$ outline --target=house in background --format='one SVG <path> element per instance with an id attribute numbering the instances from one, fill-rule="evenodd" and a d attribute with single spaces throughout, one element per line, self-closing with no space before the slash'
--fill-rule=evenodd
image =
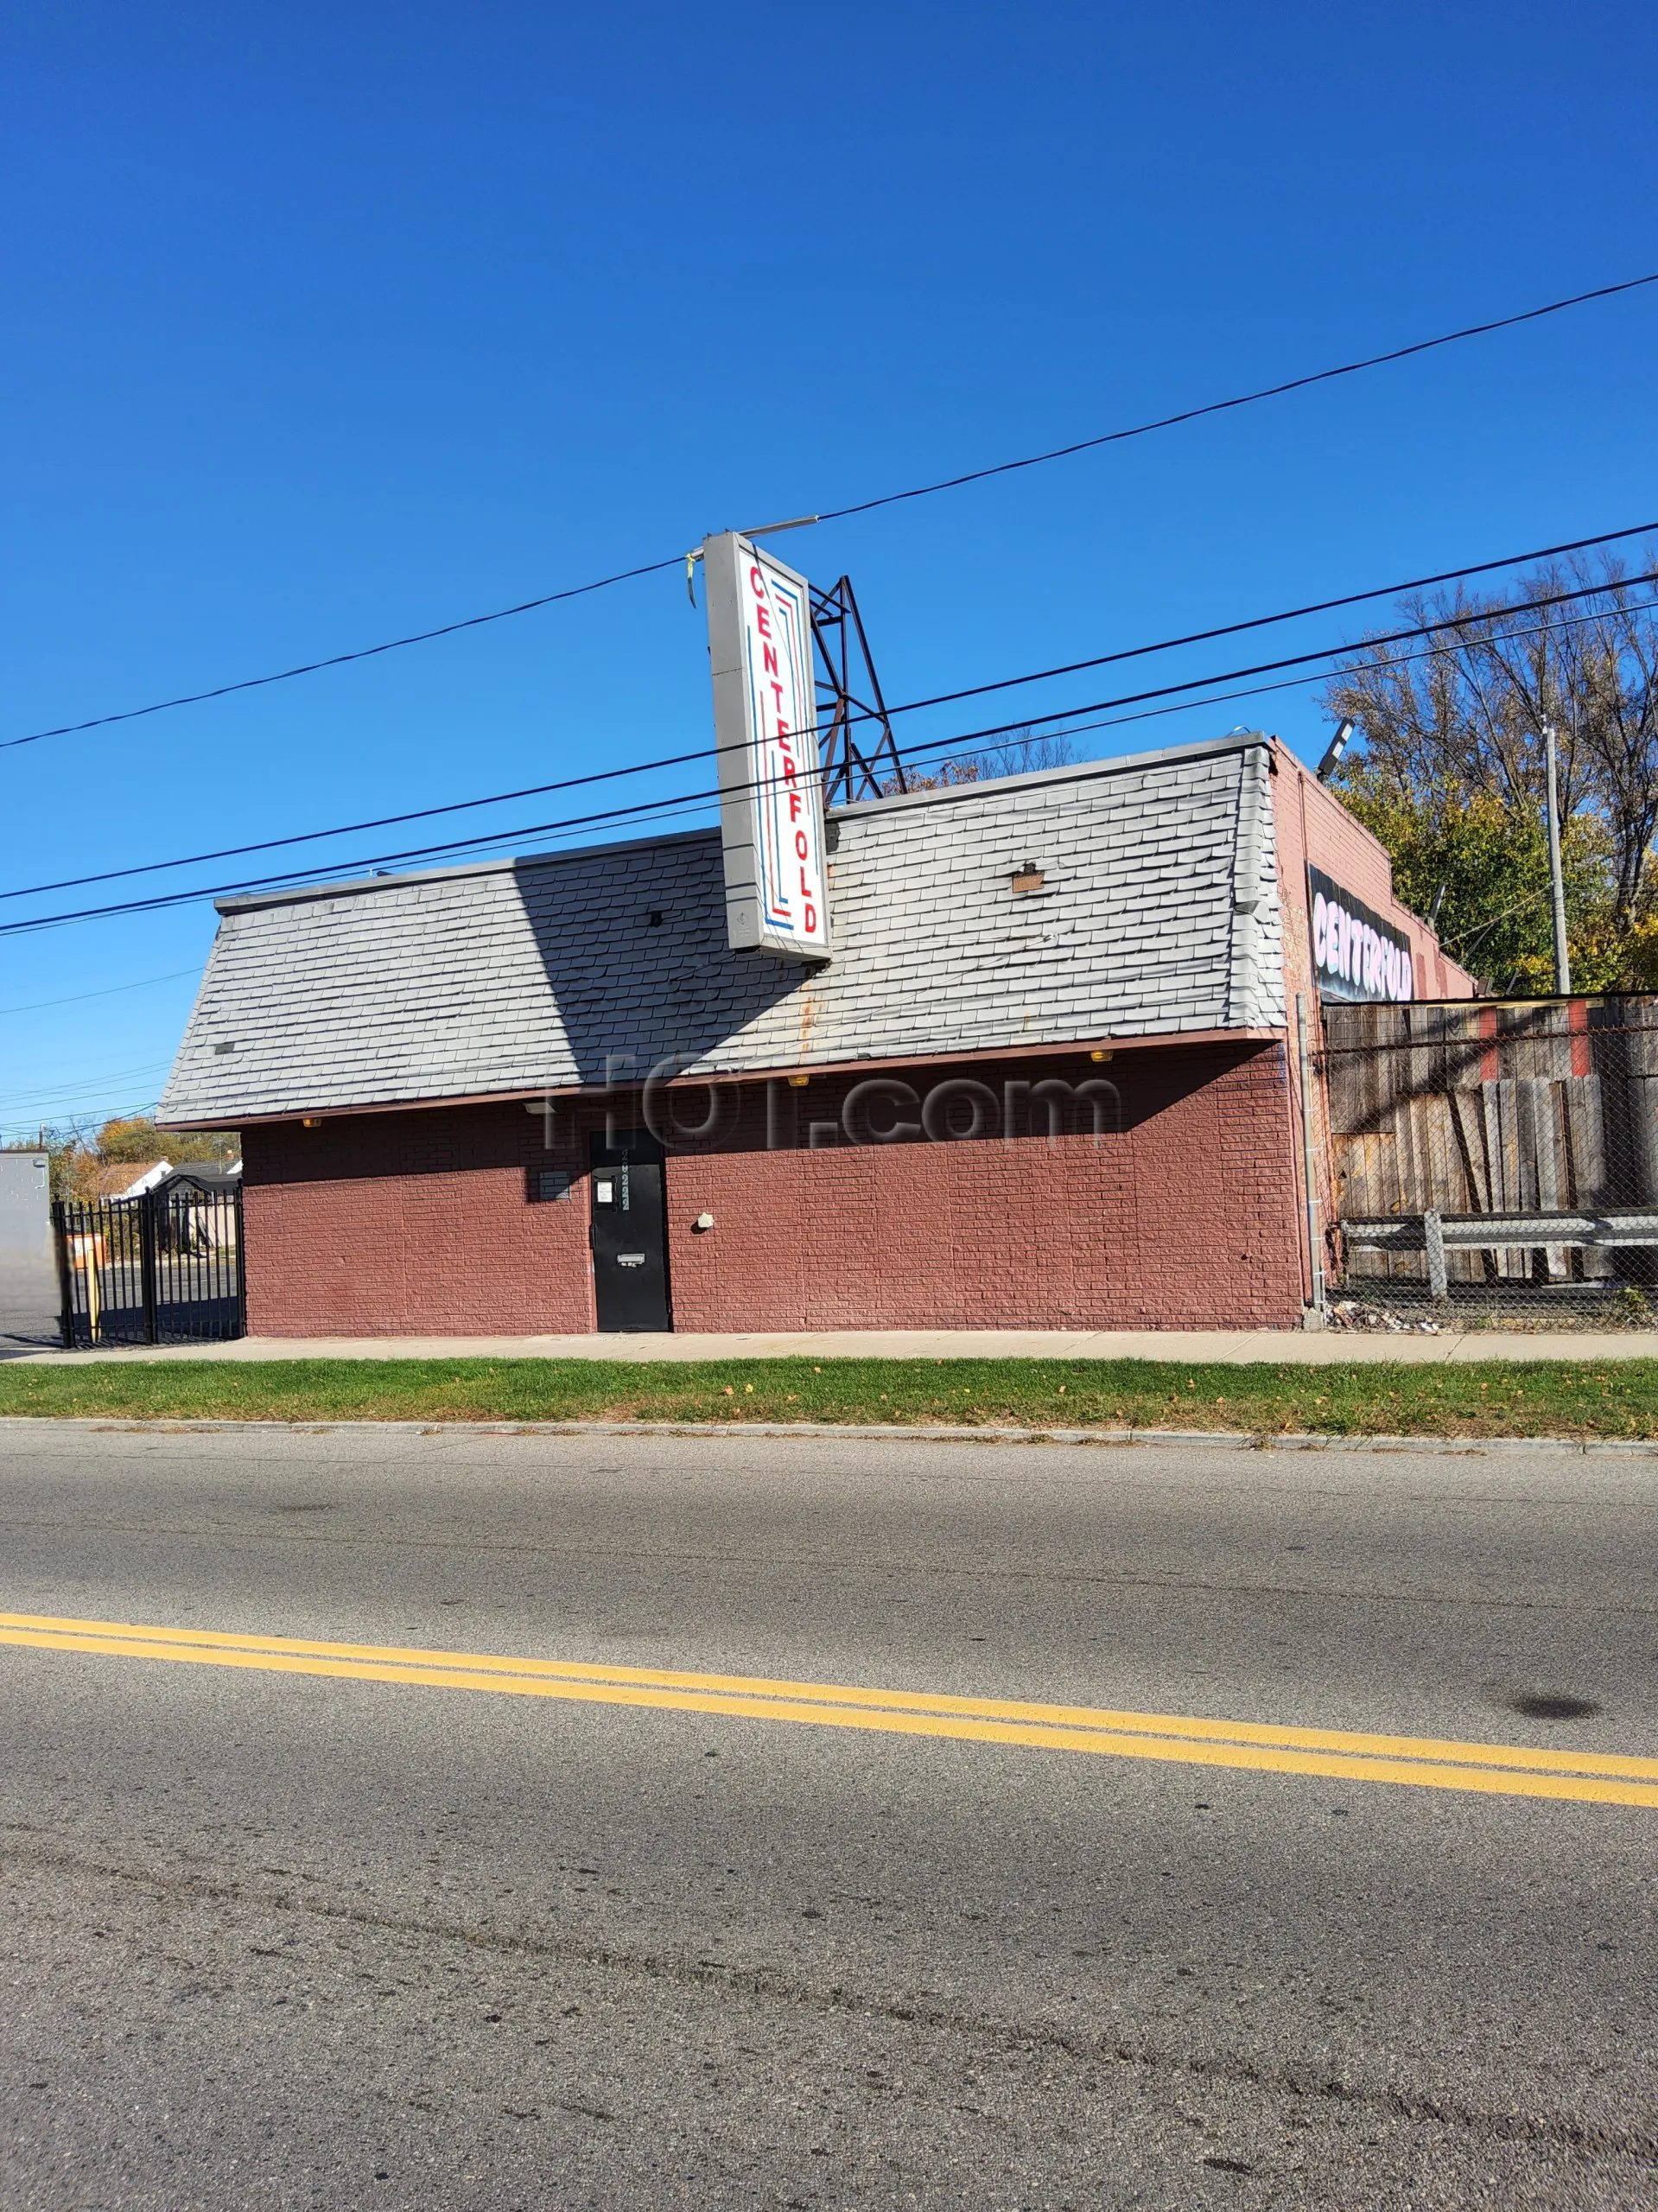
<path id="1" fill-rule="evenodd" d="M 205 1195 L 221 1195 L 237 1189 L 241 1179 L 241 1163 L 189 1163 L 175 1167 L 165 1159 L 153 1162 L 104 1162 L 80 1172 L 75 1195 L 86 1201 L 133 1199 L 157 1191 L 194 1191 Z"/>
<path id="2" fill-rule="evenodd" d="M 82 1166 L 74 1179 L 74 1195 L 86 1201 L 118 1200 L 139 1196 L 153 1186 L 156 1180 L 171 1171 L 168 1162 L 164 1160 L 150 1162 L 109 1161 Z"/>

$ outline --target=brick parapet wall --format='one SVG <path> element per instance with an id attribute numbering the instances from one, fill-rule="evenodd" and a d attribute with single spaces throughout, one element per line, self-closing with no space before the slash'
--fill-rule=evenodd
<path id="1" fill-rule="evenodd" d="M 1110 1080 L 1121 1108 L 1096 1142 L 1085 1107 L 1052 1141 L 1021 1112 L 1018 1131 L 946 1141 L 847 1142 L 840 1118 L 853 1077 L 815 1078 L 808 1087 L 730 1086 L 725 1127 L 708 1142 L 670 1151 L 665 1171 L 674 1325 L 689 1332 L 835 1327 L 1157 1327 L 1295 1325 L 1302 1300 L 1284 1051 L 1276 1044 L 1140 1049 L 1101 1067 L 1081 1057 L 904 1071 L 918 1093 L 954 1076 L 987 1085 L 1000 1110 L 1007 1082 Z M 550 1125 L 516 1103 L 339 1117 L 312 1129 L 283 1122 L 245 1133 L 249 1328 L 255 1336 L 583 1333 L 594 1327 L 586 1176 L 588 1135 L 604 1125 L 604 1106 L 588 1098 L 559 1103 Z M 549 1166 L 572 1175 L 569 1198 L 530 1204 L 530 1174 Z M 677 1093 L 684 1122 L 702 1117 L 707 1093 Z M 626 1101 L 614 1109 L 624 1125 L 638 1116 Z M 701 1213 L 715 1217 L 711 1232 L 691 1229 Z"/>
<path id="2" fill-rule="evenodd" d="M 1411 945 L 1415 994 L 1419 1000 L 1462 999 L 1475 996 L 1474 978 L 1445 956 L 1434 932 L 1393 895 L 1391 859 L 1384 847 L 1280 741 L 1273 746 L 1274 804 L 1290 1050 L 1297 1050 L 1296 1007 L 1298 994 L 1305 1001 L 1311 1065 L 1309 1075 L 1315 1227 L 1318 1265 L 1331 1267 L 1327 1226 L 1338 1212 L 1327 1095 L 1318 1058 L 1324 1042 L 1322 1010 L 1312 964 L 1307 865 L 1317 867 L 1406 936 Z M 1299 1070 L 1290 1100 L 1295 1184 L 1305 1198 Z"/>
<path id="3" fill-rule="evenodd" d="M 1275 740 L 1273 749 L 1275 816 L 1284 914 L 1284 948 L 1288 1003 L 1293 1008 L 1295 993 L 1313 991 L 1305 869 L 1309 863 L 1322 870 L 1408 938 L 1412 949 L 1416 997 L 1421 1000 L 1463 999 L 1477 995 L 1474 978 L 1445 955 L 1432 929 L 1399 902 L 1393 893 L 1391 860 L 1385 848 L 1288 749 Z"/>

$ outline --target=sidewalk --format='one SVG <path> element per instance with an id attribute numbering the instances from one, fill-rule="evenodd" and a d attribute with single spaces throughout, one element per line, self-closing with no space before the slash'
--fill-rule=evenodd
<path id="1" fill-rule="evenodd" d="M 264 1361 L 307 1359 L 573 1359 L 677 1362 L 753 1358 L 1123 1358 L 1190 1363 L 1318 1364 L 1364 1363 L 1449 1363 L 1492 1360 L 1623 1360 L 1658 1357 L 1658 1332 L 1452 1332 L 1438 1335 L 1255 1331 L 1167 1332 L 924 1331 L 919 1330 L 713 1334 L 594 1335 L 499 1338 L 248 1338 L 212 1344 L 111 1347 L 72 1352 L 23 1349 L 0 1357 L 56 1366 L 147 1360 Z"/>

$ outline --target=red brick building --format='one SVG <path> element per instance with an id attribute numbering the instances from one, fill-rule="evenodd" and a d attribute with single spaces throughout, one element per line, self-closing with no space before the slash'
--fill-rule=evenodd
<path id="1" fill-rule="evenodd" d="M 1472 982 L 1393 899 L 1386 853 L 1276 741 L 1249 734 L 1189 748 L 861 804 L 830 815 L 832 960 L 816 969 L 727 947 L 717 831 L 231 900 L 161 1112 L 168 1125 L 243 1132 L 249 1327 L 255 1335 L 577 1332 L 605 1328 L 1297 1326 L 1312 1292 L 1328 1195 L 1315 1084 L 1313 1145 L 1303 1145 L 1298 998 L 1316 1046 L 1318 989 L 1348 996 L 1469 996 Z"/>

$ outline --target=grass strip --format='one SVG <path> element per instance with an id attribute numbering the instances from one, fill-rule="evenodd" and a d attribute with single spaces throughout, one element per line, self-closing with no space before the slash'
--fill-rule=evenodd
<path id="1" fill-rule="evenodd" d="M 153 1419 L 489 1421 L 640 1420 L 702 1424 L 747 1421 L 1080 1428 L 1157 1428 L 1470 1437 L 1658 1438 L 1658 1359 L 1500 1361 L 1464 1364 L 1215 1364 L 1150 1361 L 1024 1358 L 905 1359 L 791 1357 L 681 1363 L 466 1358 L 439 1359 L 121 1362 L 73 1367 L 0 1365 L 0 1415 Z"/>

